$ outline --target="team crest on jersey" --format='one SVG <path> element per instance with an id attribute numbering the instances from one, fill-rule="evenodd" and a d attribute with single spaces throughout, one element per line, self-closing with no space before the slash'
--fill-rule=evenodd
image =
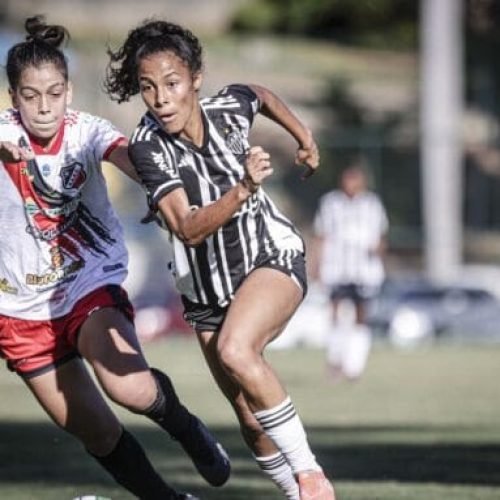
<path id="1" fill-rule="evenodd" d="M 81 187 L 84 183 L 86 179 L 86 174 L 83 165 L 79 162 L 76 161 L 62 168 L 61 171 L 62 184 L 65 189 L 77 189 Z"/>
<path id="2" fill-rule="evenodd" d="M 245 142 L 243 137 L 239 131 L 235 130 L 229 130 L 226 136 L 226 143 L 229 149 L 235 154 L 244 154 L 246 149 L 245 146 Z"/>
<path id="3" fill-rule="evenodd" d="M 191 154 L 186 152 L 180 158 L 178 162 L 178 167 L 179 169 L 183 168 L 188 167 L 192 164 L 192 156 Z"/>

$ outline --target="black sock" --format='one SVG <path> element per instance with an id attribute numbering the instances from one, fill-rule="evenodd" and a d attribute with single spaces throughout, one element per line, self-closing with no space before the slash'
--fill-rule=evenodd
<path id="1" fill-rule="evenodd" d="M 99 457 L 91 454 L 111 475 L 117 482 L 130 492 L 142 500 L 165 500 L 169 499 L 173 500 L 179 498 L 178 494 L 165 482 L 154 469 L 141 446 L 135 438 L 127 431 L 124 428 L 122 434 L 117 444 L 111 453 L 103 457 Z"/>
<path id="2" fill-rule="evenodd" d="M 194 416 L 181 404 L 170 379 L 166 374 L 155 368 L 150 369 L 157 383 L 158 391 L 156 399 L 153 404 L 143 413 L 149 418 L 166 430 L 173 438 L 178 439 L 184 434 L 190 430 Z"/>

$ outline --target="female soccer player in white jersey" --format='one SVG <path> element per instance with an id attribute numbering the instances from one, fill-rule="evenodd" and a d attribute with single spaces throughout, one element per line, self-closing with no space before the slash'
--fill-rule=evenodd
<path id="1" fill-rule="evenodd" d="M 106 85 L 110 97 L 122 103 L 140 92 L 147 109 L 131 140 L 129 153 L 149 196 L 149 205 L 169 234 L 173 256 L 171 268 L 185 306 L 185 317 L 194 327 L 208 364 L 218 384 L 236 411 L 244 437 L 262 470 L 268 474 L 290 499 L 334 499 L 333 489 L 310 449 L 303 426 L 287 393 L 263 355 L 266 345 L 282 331 L 302 300 L 306 290 L 303 240 L 293 225 L 276 207 L 260 185 L 272 172 L 269 154 L 259 147 L 249 147 L 248 136 L 255 115 L 260 112 L 275 121 L 298 141 L 297 163 L 308 165 L 311 172 L 319 166 L 318 150 L 309 130 L 276 95 L 258 85 L 230 85 L 213 97 L 200 100 L 198 95 L 202 82 L 202 49 L 197 38 L 183 27 L 165 21 L 147 21 L 129 33 L 122 47 L 110 54 Z"/>
<path id="2" fill-rule="evenodd" d="M 127 254 L 120 225 L 110 205 L 101 168 L 101 160 L 106 159 L 135 179 L 136 175 L 128 159 L 126 139 L 108 121 L 68 108 L 72 93 L 65 57 L 59 47 L 68 35 L 62 26 L 46 25 L 42 17 L 38 16 L 26 20 L 27 38 L 9 49 L 6 68 L 13 107 L 0 114 L 0 352 L 10 368 L 18 373 L 54 422 L 80 440 L 86 449 L 122 486 L 141 499 L 161 500 L 193 497 L 178 493 L 161 479 L 132 435 L 125 430 L 100 394 L 81 358 L 89 362 L 104 392 L 115 402 L 156 422 L 179 441 L 205 479 L 216 486 L 224 483 L 229 475 L 229 464 L 220 447 L 201 422 L 180 403 L 169 378 L 158 370 L 150 370 L 138 343 L 133 325 L 133 309 L 121 285 L 127 274 Z"/>

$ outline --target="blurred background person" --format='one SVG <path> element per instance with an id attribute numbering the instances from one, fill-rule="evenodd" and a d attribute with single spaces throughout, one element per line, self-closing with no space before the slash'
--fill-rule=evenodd
<path id="1" fill-rule="evenodd" d="M 332 309 L 332 327 L 326 339 L 328 369 L 334 377 L 358 378 L 364 370 L 371 345 L 371 332 L 366 322 L 367 304 L 378 292 L 385 276 L 383 258 L 386 247 L 386 236 L 388 229 L 388 221 L 385 209 L 378 195 L 368 189 L 368 181 L 365 167 L 360 159 L 355 159 L 340 175 L 339 188 L 328 192 L 321 197 L 314 222 L 318 260 L 317 274 L 322 285 L 327 289 Z M 346 311 L 342 306 L 349 301 L 353 306 L 353 317 L 348 319 L 342 312 Z"/>

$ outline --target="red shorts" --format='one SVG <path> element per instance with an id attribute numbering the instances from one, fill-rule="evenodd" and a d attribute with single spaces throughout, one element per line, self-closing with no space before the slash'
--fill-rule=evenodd
<path id="1" fill-rule="evenodd" d="M 95 290 L 78 301 L 70 313 L 57 319 L 43 320 L 27 320 L 0 315 L 0 355 L 7 360 L 8 368 L 27 378 L 35 376 L 50 370 L 79 355 L 77 349 L 77 339 L 80 328 L 87 318 L 95 311 L 107 307 L 114 307 L 122 311 L 129 320 L 133 322 L 134 314 L 133 307 L 128 298 L 126 291 L 118 285 L 108 285 Z"/>

